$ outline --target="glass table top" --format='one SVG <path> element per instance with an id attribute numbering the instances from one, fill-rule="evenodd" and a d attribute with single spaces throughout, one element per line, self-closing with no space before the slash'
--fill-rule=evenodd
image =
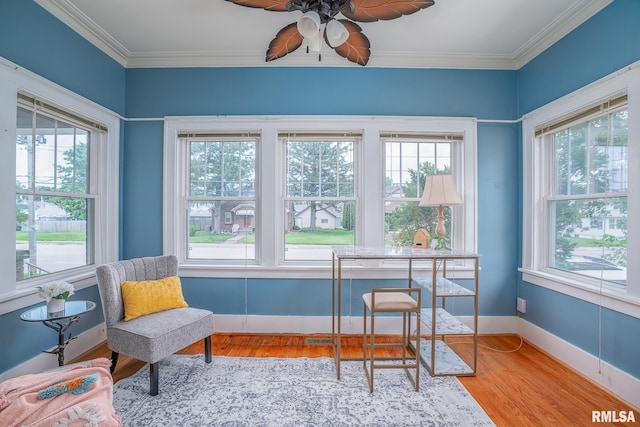
<path id="1" fill-rule="evenodd" d="M 64 319 L 83 314 L 92 310 L 97 306 L 93 301 L 75 301 L 66 301 L 64 310 L 56 313 L 47 313 L 47 304 L 36 307 L 25 312 L 20 315 L 20 318 L 25 321 L 30 321 L 34 322 L 39 321 L 46 321 Z"/>

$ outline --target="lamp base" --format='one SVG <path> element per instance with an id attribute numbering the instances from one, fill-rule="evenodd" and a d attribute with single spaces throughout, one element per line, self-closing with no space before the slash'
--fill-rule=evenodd
<path id="1" fill-rule="evenodd" d="M 438 221 L 435 232 L 436 232 L 436 235 L 443 237 L 446 235 L 446 230 L 444 224 L 443 205 L 439 205 L 437 209 L 438 209 Z"/>

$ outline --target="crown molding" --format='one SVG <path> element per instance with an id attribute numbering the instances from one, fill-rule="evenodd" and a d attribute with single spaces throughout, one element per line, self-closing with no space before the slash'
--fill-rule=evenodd
<path id="1" fill-rule="evenodd" d="M 117 62 L 126 68 L 207 67 L 282 67 L 293 66 L 316 67 L 361 67 L 348 61 L 329 50 L 323 52 L 322 61 L 317 61 L 315 55 L 302 52 L 294 52 L 273 62 L 264 62 L 265 52 L 153 52 L 131 52 L 95 23 L 68 0 L 33 0 L 38 4 Z M 576 0 L 572 6 L 511 55 L 480 55 L 469 53 L 454 54 L 442 53 L 417 54 L 409 52 L 382 53 L 373 51 L 367 68 L 436 68 L 517 70 L 541 53 L 614 0 Z"/>
<path id="2" fill-rule="evenodd" d="M 238 54 L 227 52 L 193 52 L 189 53 L 181 52 L 166 52 L 162 54 L 133 54 L 127 61 L 127 68 L 160 68 L 169 67 L 173 68 L 200 67 L 340 67 L 362 68 L 361 66 L 347 61 L 332 51 L 328 50 L 322 53 L 321 62 L 315 54 L 307 54 L 303 51 L 291 53 L 284 57 L 272 62 L 264 62 L 265 52 L 258 52 Z M 420 55 L 400 52 L 390 53 L 373 52 L 366 68 L 449 68 L 472 69 L 515 69 L 516 63 L 511 57 L 495 56 L 432 54 Z"/>
<path id="3" fill-rule="evenodd" d="M 559 16 L 536 35 L 515 52 L 513 57 L 516 69 L 520 68 L 575 29 L 591 17 L 608 5 L 614 0 L 579 0 L 574 3 L 564 14 Z"/>
<path id="4" fill-rule="evenodd" d="M 122 45 L 109 34 L 96 24 L 87 16 L 67 0 L 33 0 L 38 4 L 88 41 L 123 66 L 127 68 L 127 62 L 132 53 Z"/>

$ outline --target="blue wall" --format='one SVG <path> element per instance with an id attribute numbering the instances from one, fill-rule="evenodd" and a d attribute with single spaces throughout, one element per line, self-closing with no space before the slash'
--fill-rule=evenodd
<path id="1" fill-rule="evenodd" d="M 640 59 L 640 0 L 615 0 L 598 14 L 548 49 L 518 71 L 519 102 L 518 107 L 520 117 L 528 112 L 635 62 Z M 599 319 L 598 306 L 522 281 L 520 276 L 519 295 L 527 300 L 527 311 L 523 318 L 594 355 L 598 354 L 598 339 Z M 640 363 L 638 357 L 640 353 L 640 319 L 606 309 L 602 311 L 602 359 L 607 362 L 635 376 L 640 378 Z"/>
<path id="2" fill-rule="evenodd" d="M 16 64 L 93 101 L 119 114 L 124 114 L 125 100 L 125 69 L 31 0 L 0 0 L 0 55 Z"/>
<path id="3" fill-rule="evenodd" d="M 248 114 L 289 115 L 300 114 L 471 116 L 481 119 L 514 120 L 525 112 L 632 61 L 633 54 L 607 46 L 605 59 L 597 71 L 563 72 L 567 83 L 555 82 L 559 87 L 547 88 L 549 68 L 565 68 L 569 51 L 590 49 L 585 41 L 572 34 L 520 71 L 295 67 L 140 69 L 124 69 L 31 1 L 21 0 L 0 0 L 0 55 L 32 71 L 129 118 L 158 118 L 168 115 L 241 115 Z M 510 316 L 515 314 L 521 230 L 521 151 L 518 124 L 479 123 L 478 128 L 478 215 L 479 251 L 482 255 L 480 314 L 487 316 Z M 163 123 L 159 121 L 124 122 L 121 144 L 121 258 L 162 254 L 162 149 Z M 304 301 L 329 301 L 329 280 L 263 280 L 186 278 L 184 282 L 186 299 L 222 314 L 328 315 L 329 305 Z M 17 321 L 18 311 L 0 316 L 1 372 L 35 356 L 55 338 L 50 331 Z M 618 0 L 578 31 L 592 32 L 594 27 L 618 18 L 628 22 L 638 17 L 637 2 Z M 361 314 L 361 303 L 356 299 L 345 306 L 345 313 Z M 99 319 L 88 317 L 77 325 L 78 330 L 96 325 Z M 77 296 L 99 300 L 94 286 Z M 567 331 L 565 339 L 582 342 L 579 331 Z M 354 293 L 359 292 L 372 284 L 353 281 Z M 637 45 L 640 37 L 629 28 L 623 31 Z M 305 82 L 306 97 L 300 97 L 298 80 Z M 616 324 L 637 324 L 636 320 L 616 319 Z M 628 360 L 621 354 L 620 367 L 628 370 Z M 551 294 L 563 305 L 565 298 Z M 588 351 L 591 344 L 582 344 Z"/>
<path id="4" fill-rule="evenodd" d="M 305 115 L 391 115 L 470 116 L 488 119 L 512 120 L 516 118 L 515 71 L 382 69 L 368 68 L 229 68 L 127 69 L 127 117 L 156 118 L 168 115 L 256 115 L 260 114 Z M 518 235 L 518 172 L 517 165 L 518 153 L 517 126 L 513 124 L 480 124 L 478 128 L 479 238 L 482 257 L 481 289 L 479 310 L 481 315 L 515 315 L 516 273 L 518 240 L 512 237 Z M 124 258 L 162 254 L 162 161 L 163 123 L 159 121 L 135 122 L 125 124 L 123 188 Z M 306 302 L 296 314 L 330 313 L 330 297 L 318 299 L 309 298 L 309 292 L 321 292 L 317 288 L 329 289 L 329 274 L 323 285 L 309 286 L 309 281 L 281 280 L 249 280 L 247 304 L 238 306 L 234 301 L 245 298 L 244 289 L 223 280 L 194 278 L 185 282 L 187 296 L 191 285 L 207 289 L 192 301 L 217 313 L 286 315 L 297 306 L 282 303 L 284 295 L 292 295 Z M 299 86 L 291 83 L 304 75 L 305 97 L 300 96 Z M 346 303 L 345 307 L 358 306 L 356 313 L 361 312 L 360 297 Z M 330 92 L 325 89 L 327 81 L 338 83 Z M 494 206 L 509 206 L 506 210 Z"/>
<path id="5" fill-rule="evenodd" d="M 640 0 L 615 0 L 603 10 L 528 63 L 518 71 L 518 113 L 520 117 L 533 110 L 629 65 L 640 59 Z"/>

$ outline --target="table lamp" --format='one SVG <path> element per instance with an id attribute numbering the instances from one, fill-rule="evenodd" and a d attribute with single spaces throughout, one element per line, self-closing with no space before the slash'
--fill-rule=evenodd
<path id="1" fill-rule="evenodd" d="M 447 174 L 442 174 L 438 175 L 431 175 L 427 177 L 422 197 L 418 206 L 438 206 L 438 221 L 435 232 L 439 236 L 444 237 L 446 233 L 444 222 L 443 207 L 449 205 L 462 204 L 461 199 L 456 190 L 453 179 L 453 175 Z"/>

